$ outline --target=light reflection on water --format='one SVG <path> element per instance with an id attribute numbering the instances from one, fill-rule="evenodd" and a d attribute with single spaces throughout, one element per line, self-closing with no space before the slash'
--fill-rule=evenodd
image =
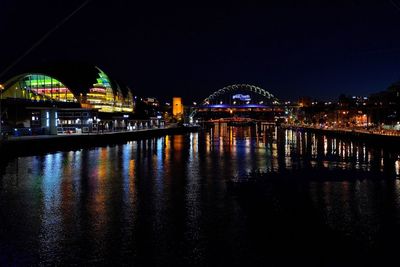
<path id="1" fill-rule="evenodd" d="M 228 254 L 232 262 L 247 262 L 249 257 L 259 258 L 257 250 L 247 249 L 257 238 L 250 233 L 252 214 L 240 198 L 230 192 L 226 182 L 233 178 L 257 170 L 268 173 L 283 173 L 295 170 L 306 170 L 306 175 L 313 170 L 346 170 L 349 176 L 361 174 L 355 170 L 396 177 L 400 176 L 400 161 L 397 154 L 380 148 L 374 148 L 358 142 L 341 140 L 311 133 L 283 130 L 272 127 L 261 133 L 250 127 L 237 128 L 217 125 L 208 132 L 169 136 L 154 139 L 131 141 L 126 144 L 12 159 L 1 166 L 0 195 L 0 213 L 3 219 L 0 229 L 0 263 L 35 264 L 47 264 L 148 263 L 152 265 L 162 265 L 169 262 L 198 265 L 221 262 Z M 375 244 L 377 237 L 388 222 L 381 215 L 381 205 L 385 206 L 390 212 L 391 224 L 396 225 L 400 218 L 400 185 L 398 180 L 362 180 L 358 178 L 341 181 L 330 181 L 321 177 L 321 181 L 311 180 L 301 187 L 303 194 L 309 197 L 312 206 L 330 229 L 370 244 Z M 268 214 L 262 203 L 254 203 L 261 206 L 262 214 Z"/>

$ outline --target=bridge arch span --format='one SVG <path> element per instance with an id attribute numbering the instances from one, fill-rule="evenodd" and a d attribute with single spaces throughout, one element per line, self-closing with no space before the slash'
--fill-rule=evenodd
<path id="1" fill-rule="evenodd" d="M 234 84 L 232 85 L 226 86 L 214 92 L 202 101 L 202 105 L 207 105 L 214 101 L 218 99 L 218 97 L 225 95 L 225 94 L 237 91 L 242 91 L 251 92 L 256 94 L 264 98 L 268 101 L 279 103 L 279 101 L 273 94 L 266 90 L 257 86 L 248 84 Z"/>
<path id="2" fill-rule="evenodd" d="M 193 118 L 206 120 L 231 117 L 236 118 L 241 117 L 272 121 L 275 119 L 275 116 L 280 114 L 281 110 L 279 101 L 273 94 L 266 90 L 257 86 L 248 84 L 235 84 L 226 86 L 214 92 L 202 101 L 199 106 L 194 106 L 190 115 L 190 120 L 193 121 Z"/>

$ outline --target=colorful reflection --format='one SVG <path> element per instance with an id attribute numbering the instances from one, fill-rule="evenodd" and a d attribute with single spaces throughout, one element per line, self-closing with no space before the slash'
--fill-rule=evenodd
<path id="1" fill-rule="evenodd" d="M 370 147 L 363 143 L 307 133 L 272 128 L 261 131 L 242 127 L 222 126 L 209 131 L 129 142 L 125 144 L 54 153 L 43 156 L 23 157 L 10 162 L 1 169 L 0 192 L 0 210 L 2 215 L 1 237 L 4 242 L 0 245 L 19 249 L 22 253 L 8 254 L 17 259 L 23 259 L 23 253 L 32 253 L 44 265 L 55 265 L 67 262 L 71 265 L 92 265 L 96 263 L 114 263 L 104 259 L 121 259 L 125 263 L 134 260 L 149 251 L 154 264 L 169 260 L 183 251 L 188 258 L 203 257 L 210 240 L 219 239 L 213 244 L 231 244 L 238 234 L 243 241 L 250 236 L 244 227 L 248 222 L 249 211 L 255 210 L 257 224 L 258 214 L 273 212 L 268 204 L 279 205 L 283 203 L 276 200 L 301 193 L 313 212 L 317 207 L 325 225 L 337 233 L 342 233 L 346 236 L 356 233 L 369 242 L 375 238 L 378 230 L 398 222 L 400 218 L 400 182 L 393 179 L 360 179 L 361 170 L 374 170 L 370 174 L 386 174 L 381 176 L 400 175 L 400 162 L 398 154 Z M 284 185 L 266 205 L 251 193 L 241 199 L 229 186 L 233 177 L 245 177 L 249 172 L 282 173 L 299 170 L 306 175 L 293 177 L 301 179 L 324 169 L 345 171 L 355 177 L 345 181 L 331 181 L 322 175 L 318 181 L 294 183 L 297 189 L 287 190 L 292 181 Z M 291 208 L 303 199 L 294 197 L 288 204 Z M 268 194 L 274 187 L 269 187 L 265 192 L 261 187 L 254 191 Z M 378 208 L 385 204 L 387 212 L 383 217 Z M 381 222 L 381 218 L 388 218 L 389 224 Z M 315 218 L 304 215 L 313 223 Z M 281 206 L 271 207 L 279 211 Z M 269 216 L 265 222 L 275 218 Z M 265 223 L 260 224 L 263 232 Z"/>

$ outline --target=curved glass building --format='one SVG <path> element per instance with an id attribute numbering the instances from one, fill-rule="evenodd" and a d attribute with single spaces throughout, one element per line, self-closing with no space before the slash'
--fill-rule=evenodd
<path id="1" fill-rule="evenodd" d="M 3 131 L 13 131 L 18 128 L 36 130 L 40 133 L 52 134 L 81 131 L 86 132 L 96 131 L 101 128 L 108 129 L 125 129 L 129 123 L 130 114 L 133 113 L 135 104 L 133 94 L 129 88 L 120 86 L 116 81 L 112 79 L 101 69 L 93 65 L 72 63 L 63 63 L 65 64 L 52 65 L 36 68 L 32 71 L 17 75 L 9 79 L 3 84 L 0 96 L 2 111 L 1 110 Z"/>
<path id="2" fill-rule="evenodd" d="M 77 100 L 73 93 L 62 83 L 58 80 L 52 77 L 42 74 L 26 74 L 17 76 L 7 82 L 2 95 L 2 99 L 12 98 L 23 99 L 35 101 L 41 100 L 44 101 L 48 100 L 49 101 L 72 102 L 77 102 Z"/>
<path id="3" fill-rule="evenodd" d="M 10 79 L 4 84 L 4 89 L 2 93 L 2 99 L 12 98 L 30 101 L 34 104 L 38 101 L 79 103 L 82 108 L 91 108 L 98 109 L 99 112 L 133 112 L 134 104 L 132 92 L 128 89 L 123 90 L 117 83 L 111 80 L 107 74 L 97 67 L 84 67 L 80 66 L 79 68 L 73 68 L 66 70 L 54 68 L 46 71 L 21 74 Z M 84 73 L 88 76 L 83 77 Z"/>

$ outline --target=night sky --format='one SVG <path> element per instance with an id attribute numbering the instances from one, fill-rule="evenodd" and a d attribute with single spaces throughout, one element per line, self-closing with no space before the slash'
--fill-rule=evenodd
<path id="1" fill-rule="evenodd" d="M 138 95 L 158 97 L 162 100 L 168 100 L 174 95 L 183 97 L 184 102 L 202 100 L 215 90 L 234 83 L 247 83 L 256 85 L 268 90 L 279 98 L 296 100 L 299 96 L 310 96 L 323 99 L 336 99 L 339 94 L 364 95 L 384 90 L 392 83 L 400 79 L 400 0 L 362 1 L 336 1 L 330 4 L 319 1 L 262 1 L 256 2 L 242 1 L 210 4 L 200 1 L 188 1 L 184 4 L 177 4 L 167 1 L 163 4 L 147 1 L 99 1 L 93 0 L 61 26 L 12 69 L 0 78 L 0 82 L 26 69 L 48 63 L 68 60 L 93 63 L 101 68 L 116 80 L 133 88 Z M 30 1 L 0 0 L 0 35 L 0 73 L 53 27 L 85 1 L 77 0 Z"/>

